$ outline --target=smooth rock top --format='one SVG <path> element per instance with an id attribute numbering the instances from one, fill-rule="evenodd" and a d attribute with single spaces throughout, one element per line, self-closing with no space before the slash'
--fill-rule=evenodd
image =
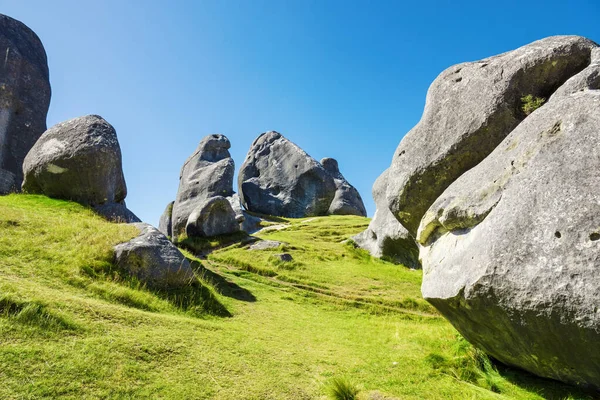
<path id="1" fill-rule="evenodd" d="M 330 215 L 351 215 L 366 216 L 366 209 L 362 199 L 357 189 L 350 184 L 344 177 L 339 170 L 338 161 L 332 158 L 323 158 L 320 163 L 324 168 L 332 177 L 336 186 L 336 192 L 334 198 L 331 203 L 327 213 Z"/>
<path id="2" fill-rule="evenodd" d="M 46 117 L 50 101 L 51 92 L 46 54 L 43 46 L 37 35 L 22 23 L 5 15 L 0 14 L 0 52 L 3 62 L 3 67 L 0 71 L 0 194 L 20 190 L 23 177 L 22 167 L 25 156 L 46 129 Z"/>
<path id="3" fill-rule="evenodd" d="M 421 252 L 424 273 L 422 291 L 424 296 L 470 341 L 504 363 L 522 368 L 538 375 L 573 383 L 585 384 L 600 388 L 600 313 L 600 172 L 600 90 L 565 90 L 526 118 L 488 157 L 449 186 L 428 210 L 420 225 L 418 239 L 423 245 Z M 594 81 L 598 69 L 588 68 L 567 83 L 566 88 L 579 87 L 579 83 Z M 591 89 L 599 88 L 596 82 Z"/>
<path id="4" fill-rule="evenodd" d="M 370 252 L 373 256 L 387 259 L 394 262 L 399 263 L 411 268 L 420 268 L 420 264 L 418 258 L 418 247 L 414 240 L 407 230 L 397 220 L 388 208 L 386 193 L 389 170 L 386 170 L 378 177 L 373 186 L 372 191 L 372 195 L 376 205 L 376 212 L 371 222 L 366 230 L 357 235 L 352 238 L 355 243 L 360 247 Z"/>
<path id="5" fill-rule="evenodd" d="M 297 218 L 327 214 L 330 205 L 335 195 L 336 189 L 334 180 L 322 165 L 293 143 L 277 132 L 272 131 L 261 134 L 253 143 L 241 168 L 238 179 L 239 192 L 242 203 L 248 211 L 271 215 Z"/>
<path id="6" fill-rule="evenodd" d="M 233 195 L 233 178 L 235 170 L 234 162 L 229 153 L 230 143 L 225 135 L 215 134 L 204 137 L 197 148 L 184 164 L 181 170 L 179 187 L 172 213 L 172 235 L 174 239 L 183 234 L 190 215 L 198 205 L 206 200 L 216 196 L 227 197 Z"/>
<path id="7" fill-rule="evenodd" d="M 44 133 L 26 156 L 23 166 L 25 177 L 22 189 L 27 192 L 44 194 L 50 197 L 71 200 L 84 204 L 94 206 L 112 203 L 122 203 L 126 197 L 127 191 L 122 168 L 121 152 L 116 133 L 113 127 L 101 117 L 96 115 L 88 115 L 57 124 Z"/>
<path id="8" fill-rule="evenodd" d="M 513 51 L 479 61 L 459 64 L 445 70 L 433 83 L 428 91 L 424 113 L 420 121 L 402 140 L 396 151 L 390 170 L 387 192 L 389 208 L 399 221 L 415 236 L 423 215 L 430 206 L 454 180 L 483 160 L 525 117 L 522 107 L 522 97 L 530 95 L 547 99 L 566 81 L 589 65 L 592 51 L 597 45 L 586 38 L 575 36 L 556 36 L 537 41 Z"/>

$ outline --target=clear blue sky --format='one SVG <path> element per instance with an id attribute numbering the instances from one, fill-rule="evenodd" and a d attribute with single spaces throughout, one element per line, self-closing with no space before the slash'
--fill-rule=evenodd
<path id="1" fill-rule="evenodd" d="M 550 35 L 579 34 L 600 42 L 600 0 L 538 1 L 390 1 L 278 0 L 163 1 L 119 0 L 0 0 L 0 12 L 21 20 L 40 36 L 48 54 L 53 95 L 47 125 L 86 114 L 100 114 L 116 127 L 121 146 L 128 189 L 127 205 L 145 221 L 156 224 L 166 204 L 176 196 L 180 166 L 206 134 L 225 133 L 232 142 L 231 152 L 238 170 L 253 139 L 263 131 L 276 129 L 317 159 L 328 156 L 338 159 L 343 175 L 362 193 L 370 216 L 375 212 L 370 190 L 376 177 L 390 164 L 392 153 L 405 133 L 420 119 L 428 86 L 444 68 L 459 62 L 475 60 L 509 50 Z"/>

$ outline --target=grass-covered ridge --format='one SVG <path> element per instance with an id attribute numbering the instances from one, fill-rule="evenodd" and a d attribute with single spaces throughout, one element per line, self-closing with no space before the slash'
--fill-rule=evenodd
<path id="1" fill-rule="evenodd" d="M 498 372 L 488 359 L 460 339 L 453 328 L 422 300 L 419 289 L 421 272 L 374 259 L 343 240 L 365 228 L 369 220 L 357 217 L 333 217 L 280 221 L 286 228 L 260 233 L 257 238 L 286 242 L 280 248 L 251 252 L 237 245 L 217 250 L 195 267 L 200 282 L 186 293 L 156 293 L 145 289 L 112 267 L 112 246 L 138 234 L 134 227 L 107 223 L 82 206 L 39 196 L 10 195 L 0 199 L 0 398 L 51 398 L 326 399 L 340 383 L 359 390 L 358 399 L 540 399 L 587 398 L 572 388 L 505 369 Z M 290 264 L 277 261 L 272 254 L 288 252 L 295 258 Z"/>

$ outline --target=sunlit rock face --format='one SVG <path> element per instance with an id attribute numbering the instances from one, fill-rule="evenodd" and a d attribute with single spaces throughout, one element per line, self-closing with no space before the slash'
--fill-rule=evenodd
<path id="1" fill-rule="evenodd" d="M 238 182 L 239 193 L 242 203 L 247 210 L 263 214 L 296 218 L 321 215 L 327 214 L 336 193 L 336 185 L 333 178 L 320 163 L 310 156 L 299 147 L 277 132 L 271 131 L 262 134 L 253 142 L 239 173 Z"/>
<path id="2" fill-rule="evenodd" d="M 23 161 L 27 153 L 46 129 L 46 118 L 50 101 L 51 93 L 46 53 L 40 40 L 35 33 L 22 23 L 5 15 L 0 14 L 0 195 L 20 190 L 23 178 L 22 167 Z"/>
<path id="3" fill-rule="evenodd" d="M 455 180 L 431 206 L 420 223 L 417 238 L 422 247 L 420 253 L 423 265 L 422 293 L 468 340 L 504 363 L 519 367 L 541 376 L 600 388 L 600 57 L 600 50 L 593 49 L 588 66 L 561 86 L 544 105 L 526 118 L 481 163 Z"/>
<path id="4" fill-rule="evenodd" d="M 217 196 L 226 197 L 233 195 L 233 179 L 235 170 L 234 162 L 229 153 L 230 142 L 226 136 L 219 134 L 213 134 L 203 138 L 194 152 L 186 161 L 181 170 L 179 187 L 175 201 L 172 208 L 172 235 L 174 239 L 185 233 L 188 219 L 195 209 L 207 200 Z"/>
<path id="5" fill-rule="evenodd" d="M 449 68 L 441 73 L 432 84 L 428 91 L 424 113 L 420 121 L 401 141 L 395 153 L 390 168 L 387 195 L 389 209 L 408 231 L 415 236 L 424 213 L 453 181 L 487 157 L 526 116 L 522 109 L 522 97 L 529 95 L 548 99 L 563 83 L 590 64 L 590 51 L 597 45 L 588 39 L 576 36 L 556 36 L 543 39 L 506 53 L 478 61 L 459 64 Z"/>
<path id="6" fill-rule="evenodd" d="M 92 207 L 100 214 L 111 220 L 121 222 L 139 222 L 138 218 L 125 207 L 125 200 L 127 192 L 122 166 L 122 159 L 120 147 L 115 129 L 101 117 L 94 114 L 76 118 L 54 125 L 43 134 L 27 154 L 23 163 L 24 179 L 22 187 L 24 192 L 42 194 L 50 197 L 75 201 Z"/>

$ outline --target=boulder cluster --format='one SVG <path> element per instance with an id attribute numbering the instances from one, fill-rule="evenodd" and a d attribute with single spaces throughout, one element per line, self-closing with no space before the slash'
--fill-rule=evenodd
<path id="1" fill-rule="evenodd" d="M 367 215 L 360 193 L 340 174 L 337 161 L 331 158 L 325 158 L 320 163 L 278 132 L 270 131 L 260 135 L 253 143 L 239 172 L 238 181 L 239 194 L 233 192 L 234 162 L 229 153 L 230 141 L 223 135 L 215 134 L 204 137 L 196 150 L 183 165 L 176 200 L 168 205 L 161 217 L 159 229 L 175 241 L 183 237 L 204 237 L 231 234 L 241 230 L 251 234 L 260 227 L 260 214 L 296 218 L 323 215 Z"/>
<path id="2" fill-rule="evenodd" d="M 377 210 L 367 230 L 354 237 L 354 241 L 373 255 L 423 269 L 422 294 L 470 341 L 500 361 L 544 377 L 600 388 L 600 243 L 600 46 L 584 37 L 556 35 L 497 56 L 453 66 L 441 73 L 430 87 L 421 121 L 401 140 L 389 167 L 377 180 L 372 188 Z M 0 14 L 0 52 L 5 60 L 0 75 L 0 195 L 21 190 L 79 202 L 110 221 L 132 223 L 140 232 L 136 238 L 115 247 L 115 264 L 152 288 L 185 287 L 196 278 L 190 263 L 171 241 L 257 231 L 263 214 L 293 218 L 326 215 L 367 215 L 360 194 L 341 174 L 336 159 L 316 160 L 276 131 L 263 132 L 252 144 L 238 175 L 238 194 L 233 189 L 235 166 L 227 137 L 217 134 L 206 136 L 182 166 L 177 194 L 160 218 L 159 230 L 141 222 L 125 205 L 127 190 L 122 169 L 122 156 L 115 129 L 99 115 L 87 115 L 46 128 L 46 118 L 51 94 L 46 54 L 39 37 L 19 21 Z M 280 242 L 262 242 L 251 249 L 279 247 Z M 280 262 L 292 261 L 290 254 L 278 254 Z"/>
<path id="3" fill-rule="evenodd" d="M 372 187 L 378 210 L 368 229 L 354 238 L 358 244 L 378 256 L 394 257 L 405 248 L 418 249 L 423 268 L 422 293 L 468 340 L 505 364 L 519 367 L 541 376 L 600 388 L 600 352 L 596 351 L 600 335 L 600 173 L 600 49 L 596 43 L 578 36 L 558 36 L 540 40 L 513 51 L 479 61 L 460 64 L 446 69 L 430 86 L 422 119 L 400 142 L 391 165 Z"/>

